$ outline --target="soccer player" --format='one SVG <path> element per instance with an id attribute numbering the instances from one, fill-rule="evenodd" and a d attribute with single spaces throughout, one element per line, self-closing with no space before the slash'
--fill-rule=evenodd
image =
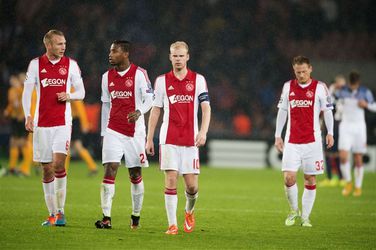
<path id="1" fill-rule="evenodd" d="M 8 91 L 8 105 L 4 111 L 4 115 L 10 118 L 11 122 L 10 152 L 9 153 L 9 174 L 14 175 L 21 174 L 25 176 L 30 176 L 30 169 L 32 162 L 32 147 L 30 143 L 27 138 L 28 134 L 24 128 L 25 119 L 22 113 L 22 95 L 23 89 L 24 73 L 20 73 L 16 75 L 11 75 L 10 80 L 10 84 L 11 86 Z M 19 157 L 20 150 L 22 152 L 23 160 L 20 169 L 20 173 L 16 168 Z"/>
<path id="2" fill-rule="evenodd" d="M 340 169 L 340 165 L 338 149 L 338 140 L 335 140 L 333 147 L 325 150 L 326 172 L 327 178 L 320 182 L 317 186 L 324 187 L 334 187 L 340 185 L 345 185 L 342 179 L 342 175 Z M 334 138 L 338 138 L 339 123 L 341 119 L 342 108 L 341 104 L 337 102 L 336 94 L 342 87 L 346 85 L 346 78 L 342 75 L 337 75 L 333 83 L 329 87 L 329 91 L 333 101 L 334 107 Z"/>
<path id="3" fill-rule="evenodd" d="M 111 220 L 111 212 L 112 202 L 115 192 L 115 179 L 123 154 L 125 159 L 125 164 L 128 169 L 131 185 L 132 210 L 130 228 L 135 229 L 139 228 L 140 215 L 142 207 L 144 194 L 144 183 L 142 177 L 141 167 L 148 167 L 148 163 L 145 152 L 145 127 L 144 114 L 150 110 L 153 99 L 153 91 L 146 70 L 131 63 L 129 58 L 130 48 L 130 42 L 118 40 L 113 42 L 110 48 L 109 59 L 109 63 L 114 67 L 102 75 L 102 111 L 101 134 L 103 137 L 102 160 L 104 167 L 104 176 L 100 193 L 103 216 L 103 220 L 98 220 L 95 224 L 96 228 L 112 229 Z"/>
<path id="4" fill-rule="evenodd" d="M 98 171 L 97 166 L 89 151 L 84 147 L 82 140 L 83 136 L 89 131 L 89 124 L 85 108 L 83 101 L 75 101 L 71 103 L 72 111 L 72 137 L 71 139 L 73 148 L 77 151 L 78 155 L 83 159 L 88 167 L 89 171 L 89 176 L 96 175 Z M 70 154 L 68 154 L 65 164 L 65 167 L 68 172 L 70 161 Z"/>
<path id="5" fill-rule="evenodd" d="M 156 127 L 162 107 L 164 111 L 163 121 L 160 131 L 160 168 L 165 171 L 165 204 L 169 227 L 165 234 L 178 234 L 176 210 L 178 201 L 177 194 L 177 183 L 179 174 L 183 176 L 185 183 L 185 194 L 186 198 L 184 231 L 188 233 L 192 232 L 195 225 L 194 213 L 194 208 L 198 195 L 198 174 L 200 173 L 199 154 L 198 147 L 205 145 L 210 119 L 211 108 L 210 108 L 208 91 L 205 79 L 202 75 L 192 71 L 187 68 L 187 63 L 189 59 L 189 50 L 188 46 L 185 42 L 179 41 L 171 44 L 169 57 L 172 64 L 172 71 L 158 77 L 155 83 L 155 98 L 149 119 L 146 149 L 148 154 L 154 155 L 154 147 L 153 140 Z M 198 127 L 198 119 L 197 114 L 199 106 L 201 106 L 202 112 L 202 119 L 200 131 Z"/>
<path id="6" fill-rule="evenodd" d="M 328 148 L 332 147 L 334 142 L 333 133 L 333 116 L 332 111 L 333 107 L 328 89 L 324 83 L 311 78 L 312 67 L 308 58 L 302 56 L 298 56 L 293 59 L 292 64 L 296 79 L 290 80 L 284 84 L 278 107 L 279 108 L 276 122 L 275 143 L 277 150 L 283 153 L 282 164 L 286 194 L 291 210 L 285 222 L 285 226 L 292 226 L 300 215 L 298 204 L 298 190 L 296 179 L 298 169 L 302 166 L 304 174 L 304 182 L 305 186 L 302 198 L 302 204 L 301 225 L 304 227 L 312 227 L 309 218 L 316 196 L 316 175 L 324 173 L 324 164 L 321 133 L 320 129 L 319 118 L 320 112 L 323 112 L 324 119 L 327 130 L 326 140 L 326 144 Z M 281 134 L 287 118 L 288 117 L 285 139 L 285 144 L 281 136 Z"/>
<path id="7" fill-rule="evenodd" d="M 336 95 L 342 106 L 342 119 L 339 126 L 339 144 L 338 144 L 340 159 L 340 167 L 346 184 L 342 192 L 343 196 L 347 196 L 352 192 L 353 188 L 351 177 L 351 165 L 349 161 L 349 151 L 353 153 L 355 168 L 354 167 L 355 189 L 352 196 L 360 196 L 362 193 L 362 185 L 364 172 L 363 163 L 363 154 L 365 154 L 367 149 L 367 137 L 365 115 L 365 109 L 368 109 L 369 111 L 376 112 L 376 105 L 371 91 L 367 88 L 360 85 L 360 74 L 354 71 L 349 74 L 349 85 L 342 88 Z"/>
<path id="8" fill-rule="evenodd" d="M 66 222 L 64 213 L 67 179 L 64 164 L 70 143 L 72 118 L 71 114 L 70 101 L 83 99 L 85 95 L 85 91 L 79 67 L 77 62 L 68 57 L 64 56 L 66 48 L 66 40 L 62 31 L 56 30 L 50 30 L 45 35 L 43 39 L 46 50 L 45 54 L 32 60 L 29 65 L 26 78 L 24 84 L 24 89 L 22 99 L 23 108 L 26 119 L 25 127 L 27 131 L 33 132 L 33 160 L 41 163 L 43 170 L 43 187 L 45 200 L 49 213 L 48 219 L 41 224 L 44 226 L 65 226 Z M 32 92 L 35 85 L 37 92 L 37 103 L 34 120 L 30 112 L 31 106 Z M 71 86 L 74 86 L 75 92 L 70 92 Z"/>

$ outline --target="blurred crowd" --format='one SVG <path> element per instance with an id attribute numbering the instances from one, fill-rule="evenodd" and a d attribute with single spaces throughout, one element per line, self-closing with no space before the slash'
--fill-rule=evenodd
<path id="1" fill-rule="evenodd" d="M 148 70 L 151 81 L 161 74 L 171 69 L 168 59 L 169 45 L 175 40 L 185 40 L 190 46 L 191 60 L 189 64 L 190 68 L 206 76 L 210 92 L 213 115 L 210 129 L 211 137 L 230 138 L 264 139 L 273 140 L 276 111 L 276 106 L 283 83 L 292 77 L 290 61 L 292 57 L 298 54 L 304 54 L 312 59 L 365 60 L 376 60 L 376 20 L 373 12 L 376 8 L 376 2 L 369 0 L 307 0 L 227 1 L 223 0 L 157 1 L 138 0 L 80 1 L 35 0 L 31 2 L 25 1 L 8 1 L 4 3 L 1 33 L 1 52 L 2 58 L 0 66 L 1 77 L 0 102 L 1 110 L 6 106 L 6 92 L 11 74 L 26 70 L 28 62 L 44 52 L 42 37 L 50 28 L 62 29 L 67 39 L 67 55 L 77 60 L 80 65 L 86 89 L 86 105 L 97 105 L 100 101 L 100 86 L 101 76 L 108 68 L 108 53 L 111 42 L 116 39 L 127 39 L 133 43 L 132 61 Z M 348 72 L 333 72 L 333 76 L 338 73 Z M 2 124 L 7 122 L 1 119 Z"/>

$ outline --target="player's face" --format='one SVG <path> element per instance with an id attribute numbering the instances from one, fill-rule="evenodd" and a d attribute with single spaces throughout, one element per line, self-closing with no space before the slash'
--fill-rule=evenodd
<path id="1" fill-rule="evenodd" d="M 128 57 L 128 52 L 124 52 L 119 45 L 112 44 L 110 48 L 109 58 L 109 62 L 112 66 L 116 66 L 122 64 L 124 64 L 126 60 Z"/>
<path id="2" fill-rule="evenodd" d="M 187 64 L 187 62 L 189 59 L 189 55 L 186 49 L 184 48 L 179 47 L 175 48 L 172 48 L 170 51 L 170 60 L 172 64 L 174 70 L 180 70 L 186 68 Z"/>
<path id="3" fill-rule="evenodd" d="M 310 79 L 311 78 L 312 66 L 305 63 L 301 64 L 297 64 L 293 65 L 294 72 L 297 79 L 299 83 L 307 83 Z"/>
<path id="4" fill-rule="evenodd" d="M 47 45 L 47 50 L 50 55 L 58 59 L 64 56 L 64 55 L 66 48 L 66 41 L 64 36 L 54 35 L 51 38 L 50 44 L 49 42 Z"/>

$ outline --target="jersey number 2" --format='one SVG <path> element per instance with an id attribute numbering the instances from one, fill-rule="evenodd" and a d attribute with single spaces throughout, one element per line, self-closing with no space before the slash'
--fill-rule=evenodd
<path id="1" fill-rule="evenodd" d="M 145 156 L 142 152 L 142 154 L 140 154 L 140 163 L 143 164 L 145 163 Z"/>

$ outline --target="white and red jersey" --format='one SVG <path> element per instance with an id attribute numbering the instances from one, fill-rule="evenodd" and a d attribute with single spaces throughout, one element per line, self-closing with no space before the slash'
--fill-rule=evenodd
<path id="1" fill-rule="evenodd" d="M 325 83 L 312 79 L 310 83 L 303 85 L 299 84 L 296 79 L 286 82 L 284 85 L 278 107 L 288 111 L 288 121 L 285 138 L 285 141 L 295 144 L 305 144 L 321 140 L 321 132 L 319 120 L 319 116 L 321 111 L 329 110 L 333 109 L 330 94 L 325 84 Z"/>
<path id="2" fill-rule="evenodd" d="M 155 97 L 153 106 L 164 108 L 164 112 L 163 121 L 160 132 L 160 144 L 169 144 L 181 146 L 194 146 L 194 139 L 198 132 L 198 118 L 197 116 L 199 104 L 203 102 L 209 102 L 209 98 L 207 86 L 205 79 L 203 76 L 188 69 L 188 72 L 184 79 L 180 80 L 174 75 L 173 71 L 160 76 L 156 79 L 155 86 Z"/>
<path id="3" fill-rule="evenodd" d="M 153 95 L 153 91 L 146 70 L 133 64 L 131 64 L 129 68 L 123 72 L 119 72 L 115 69 L 111 69 L 102 75 L 102 92 L 101 101 L 104 103 L 111 103 L 108 119 L 107 124 L 106 131 L 113 134 L 119 134 L 131 137 L 136 136 L 146 136 L 145 128 L 144 113 L 148 112 L 151 107 Z M 126 115 L 138 109 L 142 114 L 135 123 L 129 123 Z"/>
<path id="4" fill-rule="evenodd" d="M 24 84 L 35 84 L 37 92 L 37 103 L 34 118 L 34 125 L 40 127 L 51 127 L 65 125 L 72 125 L 72 120 L 70 102 L 59 102 L 57 98 L 57 93 L 64 92 L 70 93 L 71 86 L 78 88 L 77 84 L 83 84 L 80 70 L 76 61 L 65 56 L 56 61 L 50 61 L 45 53 L 44 55 L 34 59 L 30 63 L 27 72 L 26 78 Z"/>

